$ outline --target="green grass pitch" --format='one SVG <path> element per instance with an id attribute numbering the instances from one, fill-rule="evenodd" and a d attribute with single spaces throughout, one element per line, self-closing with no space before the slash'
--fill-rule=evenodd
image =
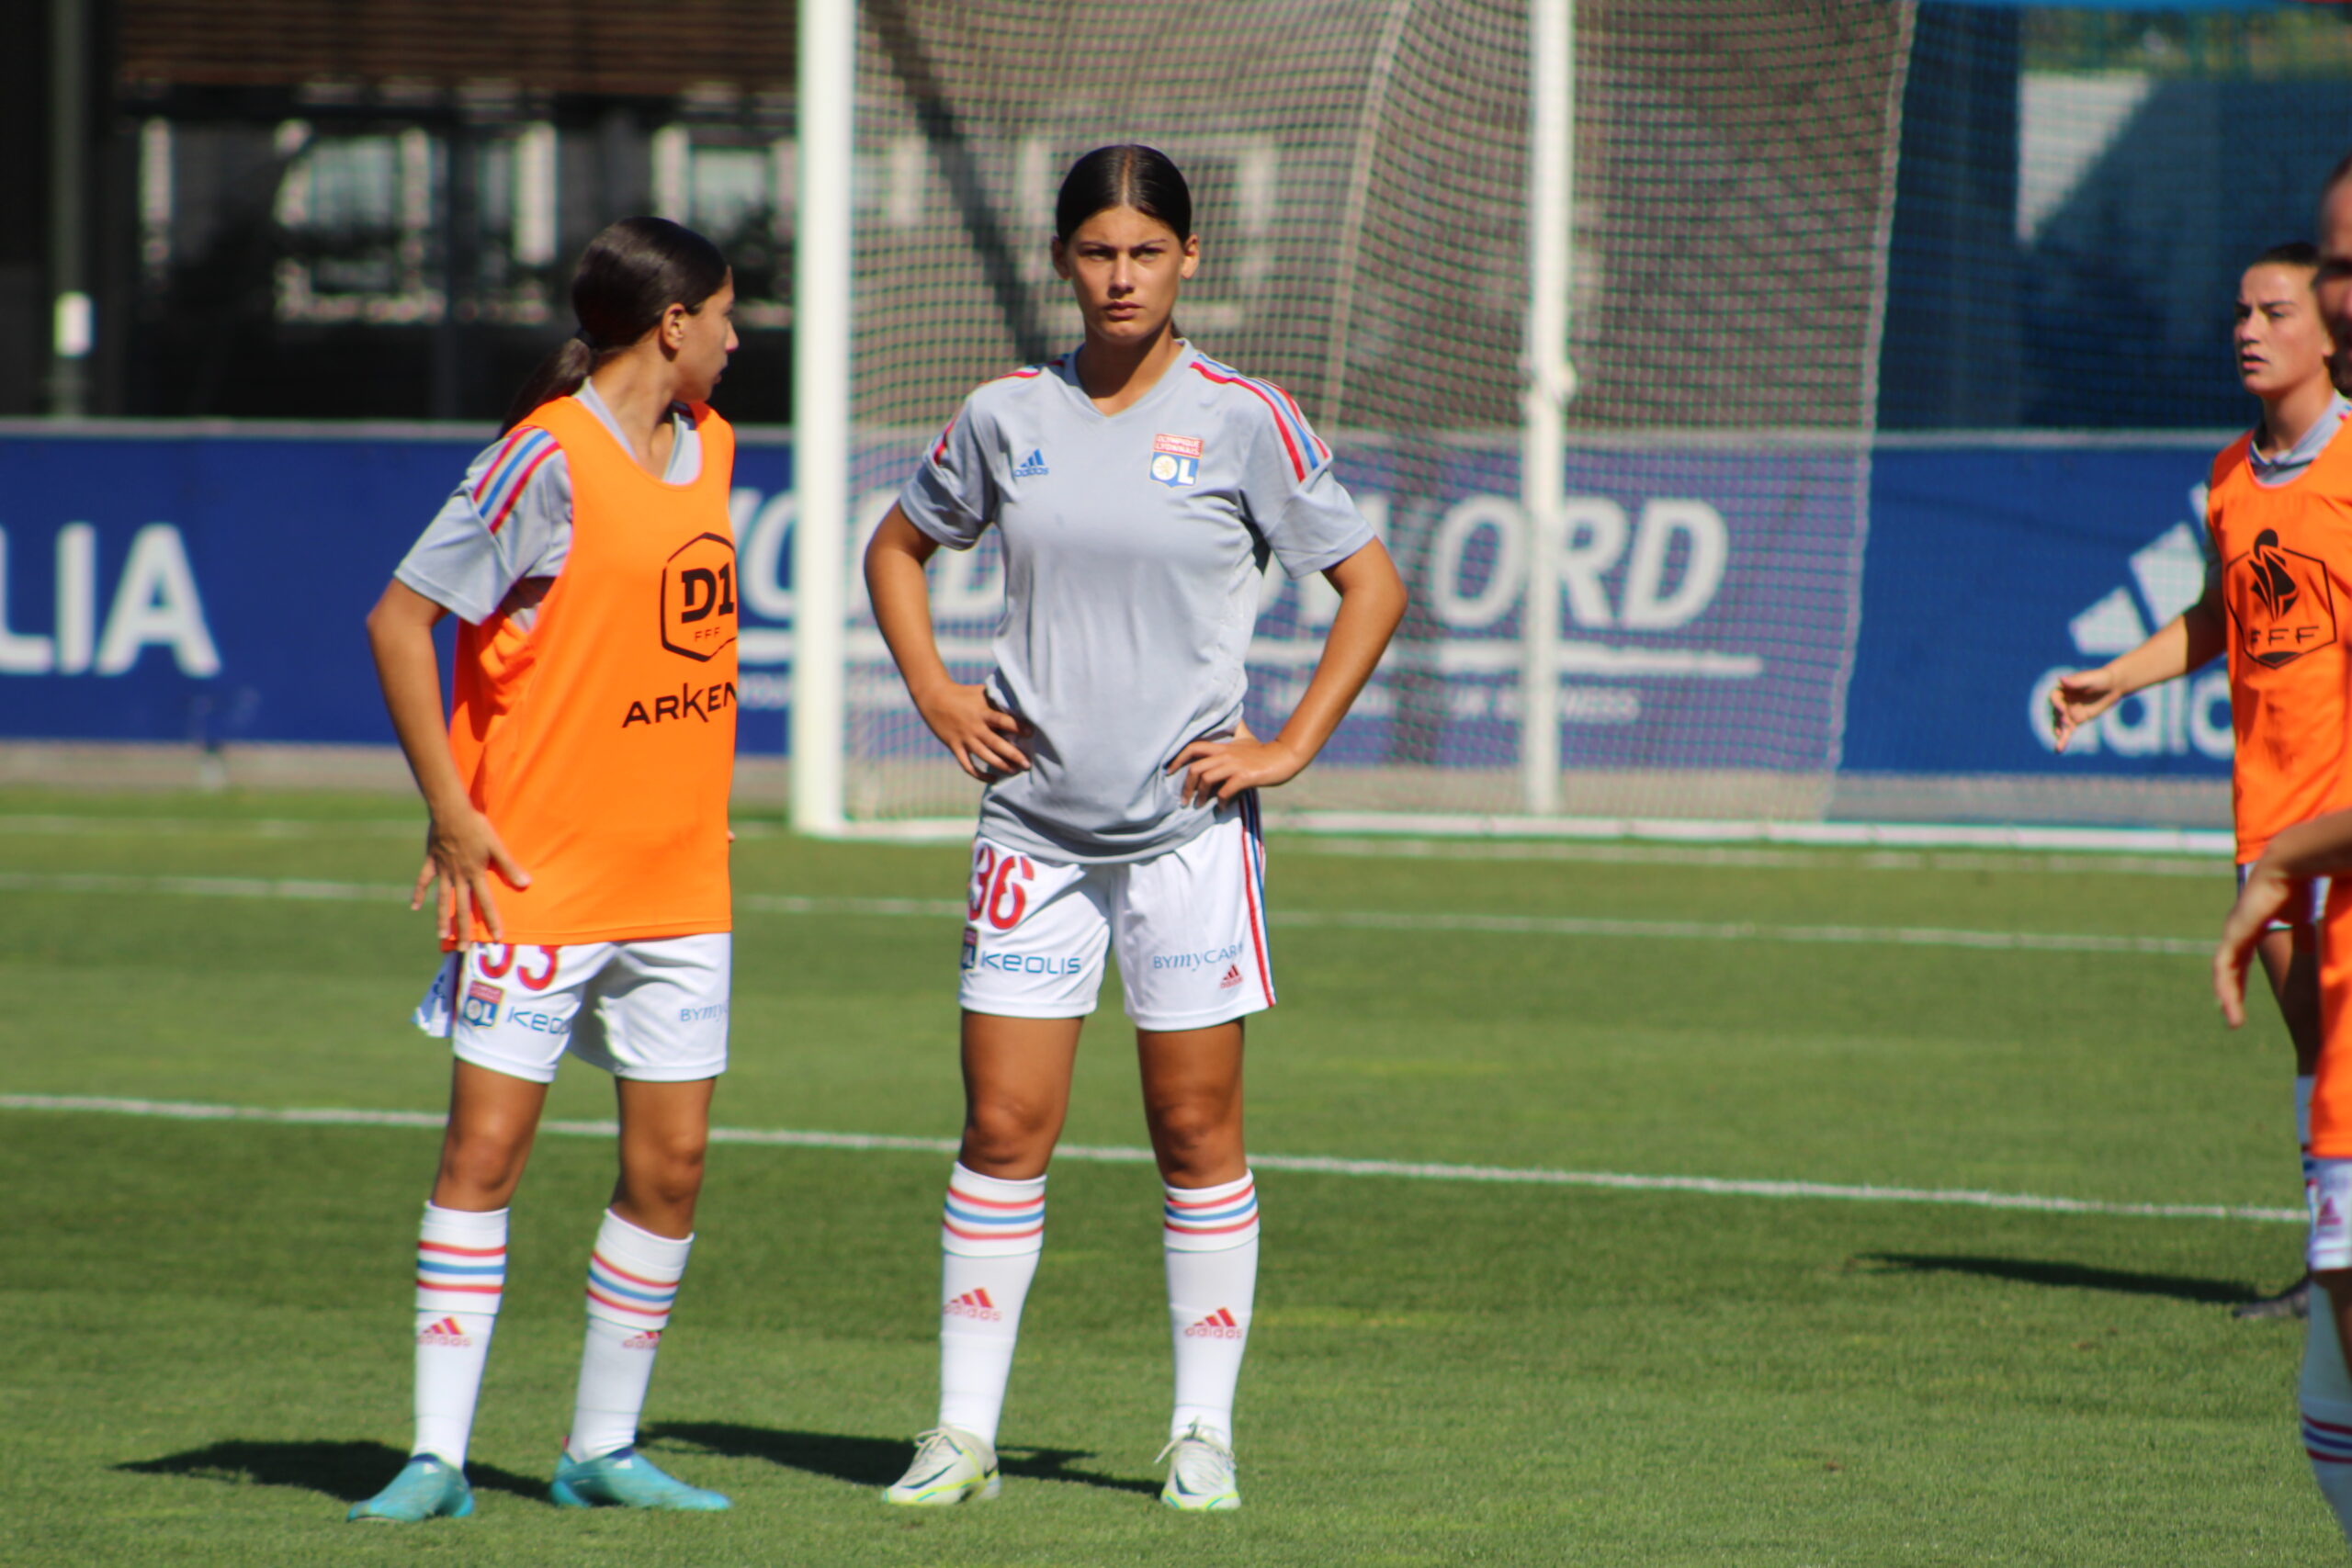
<path id="1" fill-rule="evenodd" d="M 725 1517 L 573 1515 L 543 1499 L 577 1364 L 580 1273 L 611 1166 L 604 1139 L 545 1136 L 518 1202 L 512 1276 L 473 1450 L 478 1516 L 402 1529 L 346 1527 L 343 1509 L 390 1476 L 406 1442 L 411 1246 L 437 1140 L 432 1130 L 1 1109 L 0 1562 L 14 1564 L 1730 1564 L 1742 1565 L 2310 1563 L 2339 1552 L 2292 1425 L 2298 1326 L 2232 1322 L 2226 1303 L 2291 1277 L 2301 1236 L 2292 1224 L 1273 1171 L 1263 1174 L 1265 1265 L 1238 1424 L 1246 1507 L 1234 1517 L 1176 1517 L 1154 1501 L 1169 1379 L 1152 1172 L 1144 1165 L 1063 1161 L 1006 1418 L 1005 1495 L 994 1504 L 910 1517 L 876 1501 L 932 1409 L 940 1154 L 726 1145 L 714 1151 L 695 1258 L 648 1409 L 647 1448 L 668 1468 L 735 1496 Z M 2227 901 L 2227 867 L 2028 856 L 1348 846 L 1277 839 L 1270 874 L 1281 1008 L 1250 1024 L 1250 1144 L 1256 1153 L 2279 1208 L 2295 1204 L 2286 1045 L 2267 1010 L 2239 1037 L 2220 1028 L 2196 953 L 1983 949 L 1875 938 L 1896 928 L 2207 939 Z M 0 792 L 0 1094 L 437 1112 L 447 1057 L 404 1021 L 432 964 L 428 930 L 391 895 L 416 865 L 416 810 L 384 797 L 76 797 Z M 956 898 L 961 850 L 807 844 L 770 829 L 741 841 L 733 1070 L 718 1094 L 721 1125 L 946 1137 L 956 1130 L 954 917 L 860 900 Z M 1071 1143 L 1140 1145 L 1128 1035 L 1112 993 L 1082 1053 Z M 1461 929 L 1460 915 L 1749 923 L 1756 933 L 1708 937 Z M 567 1068 L 551 1116 L 608 1115 L 605 1080 Z M 1864 940 L 1794 942 L 1780 929 L 1828 924 Z M 1383 930 L 1298 919 L 1394 915 Z"/>

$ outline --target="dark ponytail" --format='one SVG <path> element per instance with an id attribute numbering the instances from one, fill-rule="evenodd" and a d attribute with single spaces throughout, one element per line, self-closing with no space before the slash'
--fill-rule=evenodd
<path id="1" fill-rule="evenodd" d="M 1100 147 L 1080 157 L 1068 172 L 1057 194 L 1055 209 L 1055 236 L 1066 244 L 1077 229 L 1100 211 L 1124 206 L 1165 223 L 1182 241 L 1193 235 L 1192 198 L 1186 180 L 1172 161 L 1158 150 L 1139 143 Z"/>
<path id="2" fill-rule="evenodd" d="M 541 362 L 509 407 L 501 433 L 511 429 L 546 402 L 576 392 L 601 357 L 630 347 L 661 322 L 664 311 L 674 302 L 694 313 L 724 285 L 729 270 L 718 249 L 704 237 L 672 221 L 655 217 L 633 217 L 613 223 L 591 240 L 575 271 L 571 292 L 579 331 Z"/>

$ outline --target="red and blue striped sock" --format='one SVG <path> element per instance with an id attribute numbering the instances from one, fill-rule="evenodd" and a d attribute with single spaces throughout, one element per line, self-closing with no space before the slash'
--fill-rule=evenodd
<path id="1" fill-rule="evenodd" d="M 418 1245 L 414 1402 L 415 1433 L 412 1452 L 432 1454 L 460 1469 L 465 1462 L 470 1429 L 505 1277 L 509 1210 L 472 1212 L 444 1209 L 429 1202 L 424 1207 Z"/>
<path id="2" fill-rule="evenodd" d="M 590 1262 L 586 1288 L 587 1324 L 574 1417 L 565 1448 L 576 1461 L 633 1446 L 654 1362 L 689 1256 L 694 1237 L 669 1238 L 645 1231 L 609 1211 L 604 1215 Z"/>
<path id="3" fill-rule="evenodd" d="M 993 1445 L 1000 1422 L 1023 1307 L 1042 1251 L 1046 1179 L 1010 1180 L 981 1176 L 958 1164 L 954 1167 L 943 1216 L 943 1300 L 941 1322 L 941 1401 L 939 1424 L 966 1429 Z"/>
<path id="4" fill-rule="evenodd" d="M 1252 1313 L 1259 1249 L 1259 1213 L 1252 1175 L 1206 1189 L 1164 1188 L 1163 1240 L 1174 1363 L 1174 1404 L 1170 1434 L 1175 1438 L 1197 1424 L 1231 1443 L 1236 1390 Z"/>

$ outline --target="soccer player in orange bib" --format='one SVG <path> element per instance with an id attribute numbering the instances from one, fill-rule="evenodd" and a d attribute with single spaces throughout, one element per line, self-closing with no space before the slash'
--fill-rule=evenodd
<path id="1" fill-rule="evenodd" d="M 403 1522 L 472 1512 L 464 1467 L 474 1407 L 504 1284 L 509 1203 L 523 1174 L 548 1085 L 567 1051 L 616 1077 L 620 1174 L 587 1263 L 586 1336 L 573 1419 L 550 1486 L 558 1505 L 718 1510 L 729 1500 L 671 1478 L 634 1450 L 637 1422 L 693 1238 L 713 1083 L 726 1065 L 731 938 L 727 814 L 735 739 L 736 594 L 729 513 L 733 436 L 706 402 L 735 347 L 730 271 L 716 247 L 676 223 L 643 217 L 615 223 L 589 244 L 572 283 L 580 332 L 543 365 L 517 399 L 501 438 L 483 452 L 398 570 L 367 622 L 387 705 L 432 819 L 413 908 L 439 880 L 437 927 L 447 956 L 416 1021 L 451 1042 L 455 1061 L 447 1130 L 417 1248 L 414 1439 L 409 1462 L 380 1494 L 352 1507 L 351 1519 Z M 433 627 L 446 613 L 458 615 L 454 712 L 444 720 Z"/>
<path id="2" fill-rule="evenodd" d="M 2246 971 L 2269 923 L 2298 901 L 2305 879 L 2334 875 L 2324 919 L 2320 989 L 2322 1043 L 2312 1100 L 2309 1263 L 2320 1294 L 2310 1315 L 2298 1395 L 2302 1440 L 2316 1481 L 2348 1542 L 2352 1542 L 2352 1372 L 2347 1372 L 2347 1340 L 2352 1340 L 2352 811 L 2338 810 L 2278 832 L 2246 877 L 2214 957 L 2213 984 L 2224 1014 L 2233 1028 L 2243 1022 Z M 2346 158 L 2324 186 L 2320 213 L 2316 291 L 2323 318 L 2340 343 L 2352 343 L 2352 157 Z M 2352 802 L 2352 779 L 2340 758 L 2332 771 L 2332 808 Z M 2337 525 L 2352 527 L 2352 507 Z"/>
<path id="3" fill-rule="evenodd" d="M 2128 694 L 2195 670 L 2227 649 L 2234 736 L 2233 813 L 2240 886 L 2276 832 L 2317 815 L 2335 801 L 2347 711 L 2346 651 L 2336 617 L 2352 609 L 2352 441 L 2337 434 L 2351 407 L 2330 382 L 2332 344 L 2312 286 L 2319 255 L 2309 243 L 2275 246 L 2245 270 L 2238 293 L 2234 335 L 2241 381 L 2262 401 L 2262 422 L 2215 458 L 2206 503 L 2211 568 L 2203 598 L 2137 648 L 2100 668 L 2064 677 L 2051 694 L 2058 746 Z M 2327 894 L 2323 882 L 2282 911 L 2260 940 L 2259 953 L 2296 1053 L 2295 1118 L 2308 1183 L 2311 1169 L 2310 1105 L 2321 1042 L 2317 913 Z M 2240 1316 L 2301 1315 L 2307 1308 L 2309 1275 L 2279 1295 L 2238 1307 Z"/>

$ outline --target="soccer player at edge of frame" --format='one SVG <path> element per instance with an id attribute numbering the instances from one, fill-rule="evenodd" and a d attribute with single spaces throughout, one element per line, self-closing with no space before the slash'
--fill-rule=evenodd
<path id="1" fill-rule="evenodd" d="M 1067 1113 L 1076 1045 L 1114 946 L 1136 1032 L 1147 1120 L 1163 1186 L 1163 1249 L 1175 1383 L 1162 1502 L 1195 1513 L 1239 1506 L 1231 1414 L 1254 1301 L 1261 1226 L 1242 1137 L 1243 1019 L 1272 1005 L 1257 790 L 1291 780 L 1317 756 L 1374 671 L 1407 604 L 1397 571 L 1331 469 L 1331 458 L 1286 393 L 1211 360 L 1177 331 L 1176 299 L 1202 262 L 1184 178 L 1164 153 L 1126 144 L 1090 152 L 1068 172 L 1056 203 L 1050 260 L 1073 290 L 1085 333 L 1077 350 L 986 384 L 967 398 L 874 536 L 865 567 L 875 615 L 919 712 L 962 768 L 983 784 L 959 970 L 966 1121 L 944 1208 L 940 1413 L 887 1502 L 922 1506 L 997 1495 L 995 1444 L 1020 1319 L 1043 1245 L 1046 1168 Z M 1340 601 L 1310 683 L 1275 737 L 1259 740 L 1241 722 L 1258 578 L 1270 554 L 1294 577 L 1322 571 Z M 960 684 L 940 659 L 923 570 L 937 547 L 969 548 L 992 526 L 1006 555 L 1007 605 L 984 683 Z"/>
<path id="2" fill-rule="evenodd" d="M 735 743 L 736 609 L 729 513 L 733 435 L 707 402 L 736 346 L 729 265 L 708 240 L 663 219 L 615 222 L 587 246 L 571 285 L 581 331 L 541 364 L 500 433 L 403 560 L 367 623 L 386 701 L 432 820 L 413 909 L 438 878 L 437 925 L 445 957 L 415 1018 L 455 1055 L 447 1129 L 417 1247 L 414 1433 L 410 1460 L 382 1492 L 350 1509 L 352 1520 L 402 1523 L 473 1512 L 464 1467 L 476 1403 L 505 1282 L 509 1211 L 553 1077 L 567 1053 L 613 1074 L 619 1118 L 619 1174 L 587 1263 L 585 1337 L 573 1416 L 548 1488 L 557 1506 L 715 1511 L 729 1500 L 668 1476 L 635 1450 L 637 1425 L 692 1245 L 715 1078 L 726 1068 L 731 955 L 728 807 Z M 458 615 L 452 713 L 445 723 L 433 627 L 445 613 Z"/>
<path id="3" fill-rule="evenodd" d="M 2207 489 L 2208 574 L 2201 598 L 2141 644 L 2101 667 L 2064 676 L 2050 694 L 2058 748 L 2127 694 L 2194 671 L 2226 650 L 2234 738 L 2233 787 L 2237 875 L 2241 886 L 2275 833 L 2337 804 L 2348 715 L 2346 651 L 2326 606 L 2352 604 L 2352 438 L 2337 438 L 2352 406 L 2331 384 L 2332 338 L 2314 291 L 2319 254 L 2307 242 L 2271 248 L 2245 269 L 2236 299 L 2233 338 L 2241 383 L 2261 401 L 2261 421 L 2215 458 Z M 2311 1178 L 2311 1099 L 2321 1043 L 2318 919 L 2328 893 L 2323 879 L 2284 909 L 2261 936 L 2257 951 L 2295 1051 L 2294 1114 L 2306 1185 Z M 2301 1316 L 2308 1310 L 2309 1271 L 2282 1293 L 2236 1307 L 2239 1317 Z"/>
<path id="4" fill-rule="evenodd" d="M 2352 1372 L 2346 1372 L 2352 1340 L 2352 1066 L 2346 1032 L 2352 1030 L 2352 890 L 2340 881 L 2325 909 L 2320 981 L 2322 1048 L 2312 1101 L 2309 1263 L 2317 1292 L 2307 1328 L 2298 1397 L 2303 1443 L 2316 1481 L 2346 1539 L 2352 1544 Z M 2300 897 L 2308 878 L 2352 872 L 2352 811 L 2336 810 L 2276 834 L 2246 878 L 2214 954 L 2212 983 L 2224 1017 L 2233 1028 L 2244 1023 L 2245 977 L 2256 950 L 2272 921 Z M 2323 186 L 2318 220 L 2317 294 L 2322 312 L 2339 343 L 2352 343 L 2352 156 L 2345 157 Z M 2332 806 L 2352 797 L 2340 792 Z"/>

